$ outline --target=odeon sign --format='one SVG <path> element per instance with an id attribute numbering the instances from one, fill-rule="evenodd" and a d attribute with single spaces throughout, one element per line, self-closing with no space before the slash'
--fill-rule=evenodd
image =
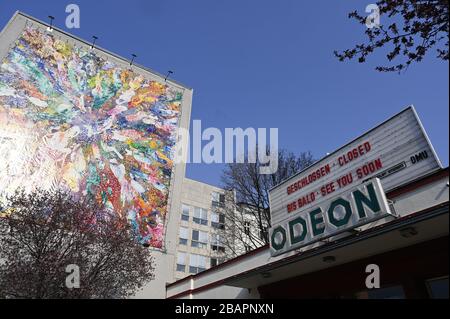
<path id="1" fill-rule="evenodd" d="M 283 181 L 269 191 L 271 226 L 270 232 L 271 246 L 271 254 L 275 256 L 318 241 L 370 222 L 389 213 L 385 193 L 442 168 L 441 164 L 413 106 L 410 106 L 402 111 L 321 159 L 312 165 Z"/>
<path id="2" fill-rule="evenodd" d="M 387 200 L 379 179 L 375 178 L 368 182 L 352 189 L 343 194 L 323 202 L 319 205 L 310 209 L 302 214 L 298 215 L 271 229 L 270 235 L 271 245 L 271 252 L 273 256 L 278 255 L 293 249 L 300 248 L 326 238 L 333 236 L 350 229 L 362 226 L 391 214 Z"/>

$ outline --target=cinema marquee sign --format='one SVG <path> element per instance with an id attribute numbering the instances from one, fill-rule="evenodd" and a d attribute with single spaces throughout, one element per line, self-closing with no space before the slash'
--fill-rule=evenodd
<path id="1" fill-rule="evenodd" d="M 413 107 L 411 106 L 299 173 L 278 185 L 269 192 L 272 228 L 270 230 L 271 254 L 275 256 L 313 243 L 374 221 L 391 213 L 384 193 L 397 187 L 441 168 L 441 164 Z"/>
<path id="2" fill-rule="evenodd" d="M 271 233 L 271 247 L 277 253 L 279 253 L 306 245 L 331 236 L 336 235 L 343 231 L 360 226 L 379 219 L 386 216 L 390 213 L 389 207 L 379 179 L 375 178 L 374 180 L 353 189 L 344 194 L 324 202 L 310 211 L 299 215 L 274 228 Z"/>

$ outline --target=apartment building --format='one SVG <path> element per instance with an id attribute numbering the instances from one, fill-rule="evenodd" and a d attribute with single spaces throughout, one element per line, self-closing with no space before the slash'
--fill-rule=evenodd
<path id="1" fill-rule="evenodd" d="M 224 209 L 226 205 L 226 200 L 229 200 L 225 190 L 211 185 L 185 178 L 182 186 L 180 220 L 178 228 L 176 247 L 176 254 L 174 270 L 176 279 L 181 279 L 189 275 L 196 274 L 219 264 L 225 260 L 226 252 L 226 248 L 221 237 L 225 228 L 225 218 Z"/>

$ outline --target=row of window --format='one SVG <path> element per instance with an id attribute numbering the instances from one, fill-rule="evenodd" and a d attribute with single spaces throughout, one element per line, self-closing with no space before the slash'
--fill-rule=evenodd
<path id="1" fill-rule="evenodd" d="M 191 246 L 198 248 L 207 248 L 208 244 L 211 243 L 211 249 L 214 251 L 224 252 L 225 250 L 224 246 L 221 241 L 220 234 L 211 234 L 211 238 L 209 238 L 209 234 L 206 232 L 198 230 L 192 230 L 191 241 Z M 189 237 L 189 229 L 184 227 L 180 227 L 179 236 L 179 245 L 188 245 Z"/>
<path id="2" fill-rule="evenodd" d="M 208 268 L 208 257 L 196 254 L 189 254 L 181 252 L 178 252 L 177 259 L 177 266 L 176 268 L 177 272 L 186 272 L 187 268 L 188 268 L 189 273 L 194 274 L 200 273 Z M 216 258 L 210 258 L 210 266 L 213 267 L 218 265 L 221 261 Z M 186 260 L 189 259 L 189 263 L 188 260 Z"/>
<path id="3" fill-rule="evenodd" d="M 193 219 L 192 217 L 193 222 L 202 225 L 208 225 L 208 210 L 201 208 L 197 207 L 193 207 Z M 211 212 L 211 226 L 218 229 L 225 229 L 225 215 L 219 213 Z M 181 219 L 184 221 L 189 221 L 190 217 L 191 206 L 182 204 L 182 212 Z"/>

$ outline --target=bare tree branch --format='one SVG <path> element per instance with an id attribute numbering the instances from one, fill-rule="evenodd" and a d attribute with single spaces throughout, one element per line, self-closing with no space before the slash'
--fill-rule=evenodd
<path id="1" fill-rule="evenodd" d="M 298 156 L 290 152 L 281 149 L 278 155 L 278 169 L 276 173 L 268 175 L 260 174 L 260 168 L 262 164 L 258 162 L 254 163 L 249 162 L 228 164 L 222 175 L 222 181 L 224 188 L 230 190 L 227 194 L 228 198 L 223 213 L 225 216 L 225 229 L 218 232 L 221 237 L 222 243 L 226 248 L 226 258 L 232 258 L 269 243 L 268 232 L 270 225 L 269 190 L 273 187 L 297 172 L 305 168 L 315 162 L 310 152 L 302 153 Z"/>
<path id="2" fill-rule="evenodd" d="M 404 56 L 403 62 L 390 66 L 379 66 L 375 69 L 382 72 L 400 72 L 406 69 L 413 63 L 422 61 L 425 56 L 431 49 L 436 48 L 437 58 L 448 61 L 449 57 L 449 4 L 448 0 L 382 0 L 377 2 L 382 20 L 392 19 L 390 24 L 368 29 L 365 32 L 368 38 L 368 43 L 358 44 L 352 49 L 348 49 L 341 52 L 335 51 L 335 56 L 341 61 L 357 58 L 360 63 L 365 62 L 368 56 L 382 47 L 391 47 L 386 55 L 389 62 Z M 349 18 L 355 19 L 362 24 L 366 24 L 367 17 L 355 11 L 349 14 Z"/>

